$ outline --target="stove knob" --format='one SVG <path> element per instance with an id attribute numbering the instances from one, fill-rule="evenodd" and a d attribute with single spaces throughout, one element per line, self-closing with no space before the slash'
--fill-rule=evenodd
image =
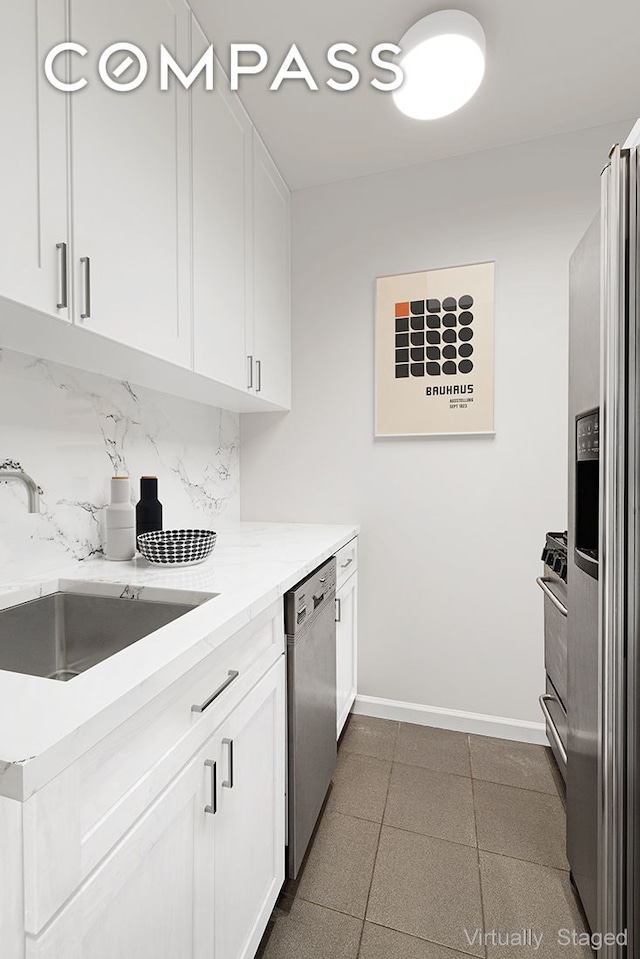
<path id="1" fill-rule="evenodd" d="M 559 575 L 562 580 L 566 582 L 567 578 L 567 563 L 563 560 L 559 571 Z"/>
<path id="2" fill-rule="evenodd" d="M 552 567 L 555 572 L 559 574 L 563 564 L 563 558 L 561 554 L 557 553 L 554 556 L 553 563 Z"/>
<path id="3" fill-rule="evenodd" d="M 546 546 L 545 546 L 542 551 L 541 560 L 546 563 L 546 559 L 548 554 L 548 550 Z"/>

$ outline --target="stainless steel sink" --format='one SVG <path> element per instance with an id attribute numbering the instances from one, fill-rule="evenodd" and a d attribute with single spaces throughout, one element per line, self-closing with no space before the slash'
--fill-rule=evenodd
<path id="1" fill-rule="evenodd" d="M 0 669 L 63 681 L 69 680 L 188 612 L 199 604 L 153 601 L 69 592 L 57 592 L 0 611 Z"/>

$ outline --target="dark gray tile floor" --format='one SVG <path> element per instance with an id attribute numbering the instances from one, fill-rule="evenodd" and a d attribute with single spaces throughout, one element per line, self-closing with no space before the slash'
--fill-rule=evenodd
<path id="1" fill-rule="evenodd" d="M 257 956 L 264 959 L 461 959 L 465 956 L 507 959 L 592 959 L 590 950 L 558 943 L 559 929 L 584 931 L 584 924 L 570 884 L 565 851 L 565 813 L 559 778 L 549 751 L 543 747 L 352 715 L 342 738 L 333 786 L 299 879 L 285 884 Z M 518 945 L 515 935 L 530 936 L 542 936 L 540 946 Z M 498 935 L 511 937 L 508 946 L 497 939 Z"/>

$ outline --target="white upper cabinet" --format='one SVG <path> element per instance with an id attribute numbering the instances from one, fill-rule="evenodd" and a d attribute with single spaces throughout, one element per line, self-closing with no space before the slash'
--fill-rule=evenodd
<path id="1" fill-rule="evenodd" d="M 94 60 L 109 44 L 125 39 L 148 53 L 149 75 L 140 87 L 128 92 L 110 90 L 87 64 L 88 85 L 72 95 L 72 207 L 75 304 L 74 319 L 80 326 L 146 352 L 184 366 L 191 366 L 189 96 L 170 75 L 168 91 L 161 92 L 158 74 L 158 52 L 163 42 L 181 65 L 189 63 L 191 10 L 180 0 L 69 0 L 72 36 L 90 50 Z M 137 76 L 138 66 L 135 61 L 125 69 L 126 53 L 118 52 L 109 60 L 108 71 L 122 83 Z"/>
<path id="2" fill-rule="evenodd" d="M 0 295 L 64 319 L 68 318 L 64 268 L 68 242 L 67 223 L 67 144 L 66 97 L 45 81 L 42 65 L 46 51 L 65 37 L 65 0 L 0 0 L 0 117 L 2 132 L 2 148 L 0 152 Z"/>
<path id="3" fill-rule="evenodd" d="M 218 61 L 214 63 L 214 90 L 207 90 L 203 71 L 187 90 L 170 69 L 167 90 L 161 90 L 160 49 L 164 45 L 186 77 L 210 43 L 184 0 L 0 0 L 0 116 L 4 146 L 0 154 L 0 297 L 30 308 L 26 313 L 8 302 L 0 315 L 0 345 L 178 395 L 243 412 L 291 407 L 290 304 L 290 194 Z M 84 87 L 65 93 L 51 85 L 44 72 L 46 54 L 66 39 L 81 45 L 87 52 L 58 53 L 52 70 L 63 84 L 86 80 Z M 145 55 L 149 73 L 140 85 L 126 89 L 140 74 L 137 49 Z M 73 322 L 73 331 L 49 322 L 49 315 Z M 133 50 L 116 49 L 98 68 L 109 47 L 128 43 Z"/>
<path id="4" fill-rule="evenodd" d="M 291 406 L 290 260 L 290 193 L 260 138 L 254 132 L 253 185 L 253 277 L 253 332 L 251 353 L 255 361 L 254 389 L 264 398 L 286 408 Z"/>
<path id="5" fill-rule="evenodd" d="M 219 62 L 215 61 L 213 91 L 205 89 L 202 73 L 192 89 L 193 246 L 194 370 L 217 381 L 245 390 L 248 384 L 245 332 L 250 291 L 247 265 L 250 253 L 252 125 L 237 96 L 232 94 Z M 197 62 L 209 42 L 194 19 L 192 42 L 192 63 Z"/>

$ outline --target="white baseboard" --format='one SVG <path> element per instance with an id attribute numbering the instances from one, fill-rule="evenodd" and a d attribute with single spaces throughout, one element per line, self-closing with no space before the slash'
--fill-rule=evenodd
<path id="1" fill-rule="evenodd" d="M 358 695 L 352 711 L 356 714 L 388 719 L 433 727 L 535 744 L 548 745 L 544 723 L 512 719 L 424 705 Z"/>

